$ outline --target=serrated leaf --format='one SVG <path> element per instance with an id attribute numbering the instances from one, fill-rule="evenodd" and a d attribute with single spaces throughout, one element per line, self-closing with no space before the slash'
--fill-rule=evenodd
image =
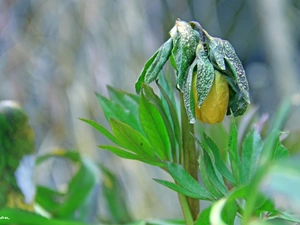
<path id="1" fill-rule="evenodd" d="M 170 30 L 170 35 L 173 41 L 172 55 L 176 64 L 177 72 L 177 86 L 181 92 L 183 89 L 184 81 L 187 75 L 187 71 L 189 67 L 192 63 L 195 57 L 195 53 L 196 49 L 199 39 L 199 35 L 188 23 L 183 21 L 177 20 L 175 25 L 171 31 Z"/>
<path id="2" fill-rule="evenodd" d="M 287 159 L 289 156 L 289 152 L 285 146 L 279 141 L 281 140 L 278 140 L 274 153 L 274 157 L 273 155 L 274 160 L 276 160 Z"/>
<path id="3" fill-rule="evenodd" d="M 251 180 L 256 171 L 258 165 L 259 159 L 263 146 L 263 144 L 259 134 L 256 129 L 253 129 L 247 136 L 243 144 L 242 149 L 242 155 L 241 159 L 242 163 L 242 168 L 243 174 L 241 178 L 243 178 L 241 180 L 243 184 L 248 184 Z"/>
<path id="4" fill-rule="evenodd" d="M 145 158 L 149 159 L 151 161 L 155 161 L 158 156 L 152 147 L 144 136 L 134 129 L 126 124 L 114 119 L 110 119 L 112 120 L 110 121 L 113 133 L 117 140 L 119 144 L 122 148 L 127 149 Z"/>
<path id="5" fill-rule="evenodd" d="M 103 126 L 92 120 L 81 118 L 79 119 L 85 122 L 93 127 L 98 131 L 101 133 L 107 138 L 114 143 L 117 144 L 117 141 L 115 137 L 105 128 Z"/>
<path id="6" fill-rule="evenodd" d="M 171 38 L 170 37 L 156 52 L 146 63 L 135 85 L 136 92 L 139 93 L 141 89 L 142 85 L 142 83 L 146 83 L 148 84 L 155 80 L 166 62 L 171 54 L 171 51 L 173 47 L 173 42 Z"/>
<path id="7" fill-rule="evenodd" d="M 214 156 L 215 162 L 216 167 L 221 174 L 229 181 L 234 185 L 236 184 L 236 183 L 233 176 L 223 161 L 218 147 L 217 146 L 209 136 L 205 133 L 203 135 L 204 139 L 203 139 L 204 141 L 211 150 L 212 151 Z"/>
<path id="8" fill-rule="evenodd" d="M 142 133 L 143 132 L 137 117 L 136 114 L 125 108 L 113 101 L 108 99 L 103 96 L 96 93 L 97 98 L 102 108 L 104 113 L 107 120 L 108 122 L 112 118 L 113 118 L 127 124 Z"/>
<path id="9" fill-rule="evenodd" d="M 236 182 L 237 185 L 239 185 L 241 181 L 241 164 L 239 154 L 238 143 L 238 139 L 237 126 L 234 118 L 232 118 L 231 127 L 230 131 L 228 147 L 230 163 L 231 165 L 232 173 Z"/>
<path id="10" fill-rule="evenodd" d="M 166 126 L 161 114 L 160 113 L 158 109 L 146 98 L 144 93 L 142 92 L 140 105 L 139 106 L 139 114 L 140 122 L 145 133 L 149 141 L 159 155 L 161 160 L 172 159 L 167 156 L 170 156 L 170 144 Z"/>
<path id="11" fill-rule="evenodd" d="M 177 183 L 182 186 L 189 191 L 200 196 L 200 194 L 204 198 L 208 200 L 210 200 L 214 199 L 213 195 L 212 195 L 195 180 L 191 175 L 187 173 L 181 165 L 169 162 L 165 162 L 165 165 L 170 174 Z"/>

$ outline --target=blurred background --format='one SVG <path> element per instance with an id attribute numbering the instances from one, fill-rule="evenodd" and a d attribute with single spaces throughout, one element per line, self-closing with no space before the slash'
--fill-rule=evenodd
<path id="1" fill-rule="evenodd" d="M 176 194 L 155 183 L 151 178 L 169 179 L 161 171 L 138 162 L 122 160 L 97 148 L 97 145 L 104 144 L 106 140 L 78 118 L 89 118 L 106 125 L 103 114 L 94 92 L 107 96 L 106 84 L 134 93 L 134 84 L 145 62 L 169 36 L 169 31 L 178 17 L 186 21 L 197 20 L 211 35 L 227 39 L 232 43 L 244 65 L 249 82 L 252 104 L 258 107 L 260 114 L 272 114 L 282 99 L 291 98 L 295 107 L 288 124 L 291 130 L 297 130 L 299 125 L 299 116 L 300 92 L 298 87 L 300 72 L 300 0 L 139 0 L 0 0 L 0 100 L 10 99 L 18 101 L 29 115 L 31 124 L 35 130 L 36 150 L 37 154 L 43 154 L 56 147 L 71 149 L 78 149 L 80 153 L 107 167 L 121 179 L 128 206 L 134 218 L 177 218 L 182 216 Z M 38 183 L 55 188 L 62 188 L 70 168 L 62 162 L 52 161 L 37 172 L 36 178 Z M 58 174 L 54 180 L 52 174 Z M 99 211 L 106 211 L 100 207 Z"/>

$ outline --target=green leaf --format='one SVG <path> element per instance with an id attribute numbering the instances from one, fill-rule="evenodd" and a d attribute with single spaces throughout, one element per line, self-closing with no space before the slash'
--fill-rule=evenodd
<path id="1" fill-rule="evenodd" d="M 66 158 L 74 162 L 80 162 L 81 158 L 80 159 L 80 155 L 77 151 L 64 149 L 56 148 L 58 149 L 55 149 L 51 152 L 47 154 L 37 157 L 36 162 L 35 160 L 35 165 L 39 165 L 46 160 L 52 157 L 61 157 Z"/>
<path id="2" fill-rule="evenodd" d="M 122 187 L 120 182 L 114 174 L 106 168 L 102 166 L 100 166 L 100 168 L 102 172 L 102 181 L 101 191 L 103 192 L 103 196 L 105 196 L 104 200 L 106 203 L 110 223 L 121 224 L 127 223 L 133 220 L 131 215 L 128 209 L 125 199 L 125 195 L 123 187 Z"/>
<path id="3" fill-rule="evenodd" d="M 146 63 L 135 85 L 136 92 L 139 93 L 141 89 L 142 85 L 142 83 L 146 83 L 148 84 L 157 79 L 157 77 L 159 73 L 168 59 L 171 53 L 171 51 L 173 47 L 173 43 L 171 38 L 170 37 L 156 52 Z"/>
<path id="4" fill-rule="evenodd" d="M 285 147 L 285 145 L 284 147 L 278 138 L 276 146 L 274 153 L 274 157 L 273 155 L 274 160 L 287 159 L 289 156 L 289 152 Z"/>
<path id="5" fill-rule="evenodd" d="M 221 174 L 229 181 L 234 185 L 235 185 L 235 181 L 233 176 L 227 167 L 222 159 L 219 149 L 217 146 L 209 136 L 205 133 L 203 133 L 203 139 L 204 141 L 213 153 L 216 167 Z"/>
<path id="6" fill-rule="evenodd" d="M 88 196 L 92 190 L 96 182 L 96 179 L 97 175 L 95 172 L 94 166 L 91 161 L 87 159 L 83 159 L 79 170 L 72 179 L 69 184 L 68 190 L 65 196 L 65 200 L 57 209 L 55 213 L 58 216 L 62 218 L 68 218 L 72 216 L 74 216 L 74 212 L 82 205 L 84 204 Z"/>
<path id="7" fill-rule="evenodd" d="M 126 124 L 114 119 L 111 119 L 110 121 L 113 133 L 117 140 L 119 144 L 122 148 L 127 149 L 141 156 L 141 157 L 149 159 L 151 161 L 155 161 L 157 156 L 158 157 L 160 156 L 154 151 L 152 147 L 142 134 L 135 130 L 131 127 Z"/>
<path id="8" fill-rule="evenodd" d="M 228 147 L 229 152 L 229 156 L 232 172 L 237 185 L 239 185 L 241 181 L 241 164 L 239 155 L 238 144 L 238 139 L 237 126 L 234 117 L 232 117 L 231 127 L 230 132 Z"/>
<path id="9" fill-rule="evenodd" d="M 297 158 L 292 158 L 278 161 L 274 164 L 270 168 L 262 181 L 261 187 L 261 191 L 269 198 L 276 202 L 276 206 L 284 211 L 289 212 L 296 215 L 300 215 L 299 205 L 300 195 L 299 191 L 300 187 L 300 172 L 299 157 L 295 157 Z"/>
<path id="10" fill-rule="evenodd" d="M 101 133 L 107 138 L 114 143 L 117 144 L 117 141 L 115 137 L 105 128 L 103 126 L 92 120 L 81 118 L 80 120 L 84 121 L 85 122 L 93 127 L 98 131 Z"/>
<path id="11" fill-rule="evenodd" d="M 248 184 L 251 180 L 256 171 L 258 165 L 259 159 L 263 146 L 263 144 L 259 134 L 257 130 L 253 129 L 247 136 L 243 144 L 242 149 L 242 159 L 241 157 L 242 164 L 242 168 L 243 174 L 241 178 L 242 178 L 242 183 L 244 184 Z"/>
<path id="12" fill-rule="evenodd" d="M 203 196 L 203 199 L 212 200 L 215 198 L 204 188 L 189 174 L 187 173 L 181 165 L 169 162 L 165 162 L 165 165 L 170 174 L 177 183 L 182 186 L 189 191 L 200 196 Z"/>
<path id="13" fill-rule="evenodd" d="M 145 133 L 149 141 L 159 155 L 161 160 L 171 159 L 171 158 L 167 156 L 170 156 L 170 144 L 166 126 L 161 114 L 157 108 L 145 97 L 145 93 L 143 92 L 142 92 L 140 105 L 139 106 L 139 114 L 140 122 Z"/>
<path id="14" fill-rule="evenodd" d="M 207 197 L 208 196 L 200 195 L 202 194 L 192 192 L 181 186 L 171 182 L 163 180 L 155 179 L 154 180 L 160 184 L 165 186 L 179 193 L 189 197 L 197 199 L 208 200 Z"/>
<path id="15" fill-rule="evenodd" d="M 195 225 L 211 225 L 210 220 L 210 218 L 211 206 L 208 207 L 201 212 L 195 223 Z"/>
<path id="16" fill-rule="evenodd" d="M 117 89 L 110 86 L 107 86 L 108 91 L 109 93 L 110 99 L 118 104 L 123 108 L 128 110 L 135 115 L 138 113 L 138 108 L 139 98 L 141 98 L 137 95 L 128 93 L 122 90 Z"/>
<path id="17" fill-rule="evenodd" d="M 155 161 L 151 161 L 150 159 L 142 157 L 142 156 L 131 153 L 124 149 L 118 147 L 106 145 L 102 145 L 98 147 L 104 150 L 107 150 L 118 156 L 122 158 L 134 160 L 137 160 L 154 166 L 158 166 L 163 167 L 163 165 L 161 162 Z"/>
<path id="18" fill-rule="evenodd" d="M 89 224 L 78 222 L 76 222 L 64 220 L 50 219 L 43 217 L 34 213 L 29 212 L 18 209 L 7 208 L 4 208 L 0 209 L 0 215 L 4 217 L 5 218 L 0 220 L 0 224 L 5 225 L 17 224 L 20 225 L 42 225 L 40 224 L 47 225 L 87 225 Z"/>
<path id="19" fill-rule="evenodd" d="M 177 20 L 175 25 L 170 32 L 170 35 L 173 41 L 173 45 L 172 54 L 174 60 L 176 64 L 177 72 L 177 86 L 181 92 L 183 90 L 184 81 L 187 75 L 187 70 L 194 60 L 197 46 L 199 39 L 199 33 L 192 28 L 191 25 L 183 21 Z"/>
<path id="20" fill-rule="evenodd" d="M 144 96 L 149 102 L 150 103 L 154 105 L 155 107 L 159 112 L 164 122 L 165 126 L 166 127 L 169 139 L 171 148 L 169 150 L 167 155 L 170 160 L 172 157 L 172 149 L 173 151 L 176 149 L 176 145 L 173 131 L 171 123 L 171 118 L 169 118 L 163 106 L 161 99 L 156 95 L 151 87 L 145 84 L 144 83 L 142 90 Z"/>
<path id="21" fill-rule="evenodd" d="M 243 223 L 247 224 L 251 218 L 252 214 L 254 213 L 258 197 L 259 197 L 259 187 L 272 162 L 273 156 L 273 152 L 280 135 L 281 132 L 278 130 L 273 130 L 272 132 L 267 138 L 263 147 L 259 161 L 257 171 L 252 180 L 249 186 L 249 190 L 251 190 L 252 195 L 247 195 L 245 199 L 247 203 L 245 207 L 243 221 Z"/>
<path id="22" fill-rule="evenodd" d="M 222 177 L 218 176 L 217 175 L 218 171 L 216 171 L 215 166 L 212 161 L 209 154 L 203 149 L 203 147 L 199 141 L 198 140 L 199 152 L 199 158 L 198 163 L 199 161 L 199 167 L 201 175 L 203 182 L 209 191 L 218 199 L 224 196 L 227 192 L 227 190 L 222 179 Z"/>
<path id="23" fill-rule="evenodd" d="M 104 113 L 107 120 L 108 122 L 112 118 L 113 118 L 127 124 L 132 127 L 136 130 L 142 133 L 143 132 L 137 117 L 136 114 L 135 114 L 128 109 L 124 108 L 120 105 L 113 101 L 108 99 L 103 96 L 96 94 L 98 100 L 102 108 Z"/>
<path id="24" fill-rule="evenodd" d="M 291 112 L 292 106 L 290 99 L 284 99 L 280 104 L 277 110 L 275 110 L 275 113 L 271 120 L 269 128 L 268 133 L 272 133 L 270 132 L 275 129 L 282 130 L 284 129 L 284 125 L 288 119 Z"/>
<path id="25" fill-rule="evenodd" d="M 60 200 L 63 199 L 64 194 L 58 192 L 54 190 L 50 189 L 46 187 L 41 186 L 37 186 L 37 188 L 35 198 L 35 203 L 37 203 L 44 209 L 49 213 L 52 213 L 56 211 L 57 210 L 57 206 L 61 203 Z"/>
<path id="26" fill-rule="evenodd" d="M 168 108 L 170 113 L 171 120 L 174 136 L 175 134 L 175 139 L 178 144 L 178 146 L 181 146 L 181 136 L 180 125 L 176 108 L 175 103 L 175 99 L 172 103 L 172 100 L 170 99 L 168 94 L 164 91 L 163 87 L 158 84 L 159 89 L 167 103 Z M 180 153 L 179 148 L 175 147 L 177 148 L 172 148 L 173 160 L 175 155 L 175 161 L 178 161 L 180 157 Z M 161 78 L 160 80 L 162 80 Z M 174 105 L 173 103 L 174 101 Z M 174 99 L 174 96 L 173 97 Z"/>

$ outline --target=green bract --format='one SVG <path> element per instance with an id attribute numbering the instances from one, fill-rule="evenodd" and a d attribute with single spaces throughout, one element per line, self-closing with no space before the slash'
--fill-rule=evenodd
<path id="1" fill-rule="evenodd" d="M 212 124 L 221 121 L 224 116 L 220 115 L 218 120 L 209 118 L 202 120 L 199 112 L 207 112 L 217 119 L 215 113 L 226 115 L 225 114 L 227 110 L 227 115 L 232 114 L 236 116 L 242 115 L 246 111 L 247 107 L 250 102 L 248 82 L 241 62 L 235 52 L 234 48 L 228 41 L 210 36 L 198 23 L 193 21 L 188 23 L 178 19 L 170 32 L 171 38 L 161 46 L 158 50 L 146 63 L 136 83 L 136 90 L 139 94 L 142 83 L 150 83 L 157 78 L 164 65 L 169 58 L 172 65 L 176 71 L 176 85 L 180 92 L 182 92 L 185 106 L 190 123 L 194 123 L 197 118 L 204 122 L 211 121 Z M 229 93 L 224 89 L 218 92 L 218 88 L 226 87 L 217 82 L 215 87 L 214 94 L 211 90 L 214 82 L 216 72 L 226 79 L 229 89 Z M 228 95 L 229 100 L 220 98 L 222 93 Z M 209 96 L 209 102 L 204 103 Z M 218 109 L 224 108 L 221 110 L 215 110 Z"/>

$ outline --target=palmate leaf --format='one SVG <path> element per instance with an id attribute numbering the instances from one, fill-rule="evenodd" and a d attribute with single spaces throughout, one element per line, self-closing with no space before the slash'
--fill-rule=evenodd
<path id="1" fill-rule="evenodd" d="M 168 59 L 171 54 L 171 51 L 173 47 L 173 42 L 171 38 L 170 37 L 156 52 L 146 63 L 135 85 L 136 92 L 139 93 L 142 87 L 142 83 L 146 83 L 148 84 L 155 80 L 158 76 L 164 65 Z"/>
<path id="2" fill-rule="evenodd" d="M 177 73 L 177 86 L 181 92 L 183 90 L 184 82 L 187 76 L 187 70 L 194 60 L 196 52 L 196 48 L 200 37 L 198 32 L 194 30 L 189 23 L 180 20 L 176 20 L 176 24 L 175 25 L 170 32 L 171 37 L 173 42 L 172 57 L 176 65 Z"/>

